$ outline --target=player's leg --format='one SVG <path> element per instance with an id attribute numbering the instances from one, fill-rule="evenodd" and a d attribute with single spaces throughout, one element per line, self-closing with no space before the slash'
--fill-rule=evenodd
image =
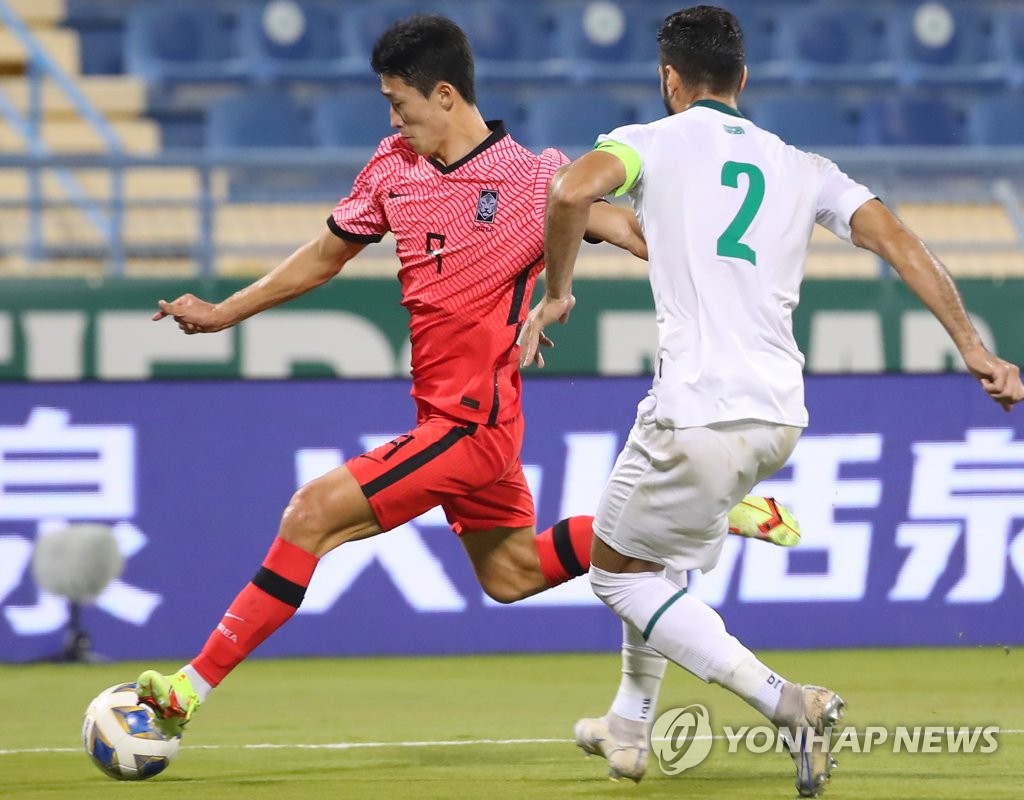
<path id="1" fill-rule="evenodd" d="M 476 437 L 482 447 L 504 466 L 490 483 L 478 485 L 474 490 L 446 498 L 442 505 L 453 530 L 459 537 L 469 557 L 481 586 L 491 598 L 503 603 L 514 602 L 588 572 L 593 517 L 582 516 L 565 519 L 536 535 L 534 502 L 519 459 L 525 422 L 521 415 L 513 420 L 481 429 Z"/>
<path id="2" fill-rule="evenodd" d="M 502 603 L 512 603 L 561 584 L 588 571 L 590 566 L 589 553 L 592 536 L 592 516 L 568 517 L 537 535 L 534 525 L 512 527 L 498 525 L 482 530 L 483 522 L 468 522 L 475 529 L 468 529 L 465 522 L 461 524 L 460 540 L 469 557 L 480 585 L 491 598 Z"/>
<path id="3" fill-rule="evenodd" d="M 454 498 L 445 505 L 446 511 L 470 559 L 480 585 L 491 598 L 502 603 L 513 603 L 584 574 L 589 570 L 594 517 L 583 515 L 568 517 L 537 534 L 533 524 L 515 525 L 533 519 L 532 500 L 519 463 L 495 484 L 468 497 Z M 771 498 L 749 497 L 729 511 L 729 533 L 789 546 L 799 539 L 799 528 L 787 510 Z M 623 658 L 628 660 L 631 650 L 623 649 Z"/>
<path id="4" fill-rule="evenodd" d="M 198 655 L 178 672 L 168 677 L 149 669 L 139 676 L 137 688 L 140 698 L 160 712 L 168 729 L 177 732 L 216 686 L 263 641 L 290 619 L 301 604 L 319 558 L 342 543 L 372 536 L 382 531 L 374 512 L 348 467 L 342 466 L 306 484 L 295 493 L 282 516 L 278 534 L 256 574 L 234 599 Z"/>
<path id="5" fill-rule="evenodd" d="M 139 696 L 161 712 L 169 729 L 188 721 L 198 704 L 257 646 L 294 615 L 303 598 L 319 558 L 341 544 L 392 529 L 437 505 L 447 492 L 467 491 L 457 476 L 466 471 L 486 482 L 489 470 L 505 469 L 478 458 L 468 458 L 472 469 L 466 470 L 461 464 L 478 449 L 471 445 L 478 426 L 432 417 L 423 421 L 416 429 L 308 483 L 296 492 L 282 517 L 278 535 L 255 578 L 243 588 L 208 639 L 201 653 L 180 671 L 169 677 L 149 670 L 139 677 Z"/>
<path id="6" fill-rule="evenodd" d="M 777 725 L 800 732 L 794 750 L 800 793 L 820 791 L 833 763 L 825 747 L 804 747 L 810 730 L 820 732 L 838 720 L 843 700 L 829 690 L 789 683 L 763 663 L 726 630 L 721 618 L 714 610 L 666 578 L 660 565 L 667 562 L 677 569 L 710 569 L 717 559 L 727 527 L 725 511 L 757 481 L 781 466 L 797 441 L 795 430 L 768 426 L 745 426 L 743 430 L 695 429 L 676 431 L 641 425 L 636 426 L 599 509 L 592 557 L 591 582 L 598 596 L 637 630 L 649 646 L 704 680 L 717 683 L 736 693 Z M 647 454 L 658 453 L 657 463 Z"/>
<path id="7" fill-rule="evenodd" d="M 621 649 L 621 674 L 619 686 L 609 708 L 602 717 L 580 718 L 574 726 L 574 738 L 578 746 L 589 755 L 601 755 L 609 761 L 609 772 L 613 778 L 626 777 L 638 782 L 646 772 L 648 761 L 648 745 L 652 725 L 656 716 L 659 695 L 667 664 L 667 658 L 647 644 L 641 633 L 630 622 L 622 621 L 623 637 Z M 686 586 L 686 574 L 674 574 L 669 568 L 664 571 L 665 577 L 681 588 Z"/>
<path id="8" fill-rule="evenodd" d="M 613 772 L 620 776 L 639 779 L 647 768 L 647 746 L 657 706 L 660 689 L 667 662 L 666 658 L 648 645 L 639 631 L 627 622 L 623 622 L 623 641 L 621 649 L 621 679 L 615 696 L 607 712 L 601 717 L 579 719 L 574 727 L 574 737 L 578 746 L 588 754 L 606 756 Z M 799 542 L 799 527 L 789 510 L 772 498 L 748 495 L 728 512 L 729 534 L 767 541 L 783 546 L 791 546 Z M 687 586 L 687 575 L 665 568 L 664 577 L 681 589 Z"/>
<path id="9" fill-rule="evenodd" d="M 532 524 L 516 527 L 495 524 L 501 522 L 526 522 L 532 519 L 533 503 L 518 461 L 514 469 L 499 482 L 467 497 L 455 498 L 445 504 L 445 510 L 472 563 L 479 582 L 489 596 L 501 602 L 511 603 L 564 582 L 588 569 L 593 523 L 592 517 L 573 517 L 562 521 L 536 536 Z M 602 718 L 579 720 L 575 732 L 578 744 L 588 753 L 600 753 L 608 758 L 614 772 L 636 778 L 646 767 L 648 718 L 656 704 L 666 659 L 648 646 L 630 626 L 624 623 L 625 635 L 622 656 L 622 676 L 612 710 Z"/>
<path id="10" fill-rule="evenodd" d="M 623 620 L 623 641 L 621 649 L 621 675 L 619 687 L 608 711 L 601 717 L 579 719 L 574 725 L 573 734 L 577 745 L 588 755 L 599 755 L 607 759 L 610 777 L 614 779 L 625 777 L 638 782 L 646 772 L 648 761 L 648 741 L 667 662 L 666 658 L 648 646 L 640 633 L 629 623 Z"/>
<path id="11" fill-rule="evenodd" d="M 624 557 L 596 538 L 590 579 L 595 591 L 620 617 L 644 628 L 641 634 L 647 644 L 704 681 L 716 683 L 732 691 L 778 726 L 788 745 L 797 770 L 796 786 L 801 796 L 818 796 L 829 779 L 835 761 L 828 751 L 831 730 L 840 720 L 845 703 L 837 693 L 827 688 L 792 683 L 772 670 L 726 630 L 724 622 L 714 609 L 675 586 L 658 571 L 631 571 L 635 569 L 653 570 L 660 565 Z M 639 780 L 646 766 L 646 742 L 631 741 L 629 729 L 621 730 L 601 745 L 601 752 L 608 757 L 610 774 Z"/>

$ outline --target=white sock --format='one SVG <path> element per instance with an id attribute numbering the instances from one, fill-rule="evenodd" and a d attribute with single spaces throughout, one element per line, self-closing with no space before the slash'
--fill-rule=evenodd
<path id="1" fill-rule="evenodd" d="M 618 690 L 609 712 L 625 720 L 644 723 L 640 726 L 630 726 L 639 730 L 639 735 L 645 737 L 653 721 L 667 662 L 665 657 L 647 645 L 639 631 L 629 623 L 623 621 L 622 676 Z M 676 573 L 667 567 L 662 575 L 680 588 L 687 586 L 687 574 Z M 618 720 L 610 720 L 617 726 Z"/>
<path id="2" fill-rule="evenodd" d="M 184 673 L 189 679 L 194 689 L 199 696 L 201 702 L 205 702 L 210 693 L 212 692 L 213 688 L 189 663 L 183 667 L 179 671 Z"/>
<path id="3" fill-rule="evenodd" d="M 707 682 L 718 683 L 738 695 L 771 720 L 775 712 L 784 680 L 764 665 L 734 637 L 728 634 L 721 618 L 710 606 L 691 596 L 658 573 L 609 573 L 592 566 L 590 572 L 591 584 L 596 594 L 624 620 L 646 636 L 647 645 Z"/>
<path id="4" fill-rule="evenodd" d="M 611 713 L 627 720 L 641 722 L 644 727 L 643 734 L 652 722 L 667 661 L 665 657 L 648 646 L 639 632 L 629 622 L 623 622 L 623 632 L 621 682 L 610 709 Z"/>

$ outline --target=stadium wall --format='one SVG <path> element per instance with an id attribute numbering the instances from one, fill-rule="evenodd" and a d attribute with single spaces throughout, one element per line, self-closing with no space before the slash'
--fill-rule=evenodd
<path id="1" fill-rule="evenodd" d="M 183 337 L 172 323 L 155 324 L 150 320 L 158 298 L 170 299 L 190 290 L 210 299 L 221 299 L 245 284 L 236 280 L 108 280 L 6 280 L 0 293 L 0 380 L 125 380 L 167 377 L 270 378 L 342 376 L 353 377 L 408 376 L 408 315 L 400 305 L 399 287 L 394 280 L 345 278 L 218 336 Z M 963 367 L 943 329 L 899 281 L 887 278 L 875 280 L 806 280 L 793 326 L 810 372 L 939 372 Z M 650 290 L 645 279 L 589 279 L 573 284 L 578 301 L 571 325 L 553 332 L 558 343 L 545 371 L 550 374 L 632 375 L 649 373 L 657 348 Z M 1024 280 L 960 280 L 959 285 L 982 336 L 1008 360 L 1024 363 L 1024 330 L 1017 322 L 1024 297 Z"/>
<path id="2" fill-rule="evenodd" d="M 407 383 L 401 380 L 10 383 L 0 391 L 0 661 L 30 661 L 59 653 L 69 610 L 62 599 L 40 592 L 31 579 L 32 546 L 41 533 L 79 520 L 112 524 L 126 561 L 125 573 L 82 616 L 97 652 L 115 659 L 186 658 L 196 651 L 236 591 L 256 570 L 294 487 L 361 451 L 403 432 L 413 416 Z M 1016 613 L 1024 599 L 1024 417 L 1004 414 L 965 375 L 812 376 L 807 383 L 811 425 L 786 469 L 759 489 L 789 504 L 803 523 L 803 543 L 793 551 L 741 539 L 728 539 L 718 569 L 693 579 L 693 591 L 721 610 L 733 632 L 755 647 L 787 648 L 1024 643 Z M 618 644 L 619 624 L 580 580 L 510 607 L 485 600 L 458 542 L 436 510 L 385 536 L 343 547 L 323 560 L 299 615 L 260 649 L 261 656 L 611 650 Z M 528 377 L 525 398 L 528 426 L 523 458 L 544 525 L 571 513 L 591 513 L 648 382 L 643 378 Z"/>

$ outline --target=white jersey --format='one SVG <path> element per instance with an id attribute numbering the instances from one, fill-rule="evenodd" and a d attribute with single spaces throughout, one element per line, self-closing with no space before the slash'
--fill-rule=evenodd
<path id="1" fill-rule="evenodd" d="M 659 346 L 653 386 L 656 419 L 665 426 L 680 428 L 747 419 L 806 427 L 802 370 L 804 361 L 792 334 L 792 313 L 797 303 L 813 226 L 817 221 L 842 239 L 849 240 L 852 213 L 875 196 L 823 157 L 797 150 L 717 101 L 700 101 L 684 111 L 649 124 L 623 126 L 598 139 L 625 144 L 638 154 L 642 169 L 628 191 L 648 245 L 650 274 L 659 331 Z"/>

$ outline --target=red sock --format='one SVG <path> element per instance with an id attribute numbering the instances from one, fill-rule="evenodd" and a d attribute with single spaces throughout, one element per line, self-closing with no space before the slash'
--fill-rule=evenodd
<path id="1" fill-rule="evenodd" d="M 589 570 L 593 520 L 593 516 L 576 516 L 562 520 L 539 534 L 535 539 L 541 570 L 549 587 L 556 586 L 585 573 Z"/>
<path id="2" fill-rule="evenodd" d="M 201 652 L 190 664 L 212 686 L 217 686 L 228 673 L 271 634 L 292 617 L 301 603 L 318 561 L 317 557 L 297 546 L 278 537 L 271 546 L 260 570 L 235 598 L 216 629 L 211 634 Z"/>

